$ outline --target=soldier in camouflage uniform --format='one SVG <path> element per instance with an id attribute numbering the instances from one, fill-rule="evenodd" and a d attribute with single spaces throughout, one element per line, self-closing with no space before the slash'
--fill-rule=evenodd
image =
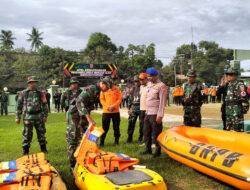
<path id="1" fill-rule="evenodd" d="M 203 98 L 201 93 L 202 87 L 195 79 L 196 79 L 196 72 L 192 70 L 189 70 L 187 74 L 188 78 L 188 82 L 184 83 L 183 87 L 184 91 L 184 96 L 182 101 L 184 112 L 184 125 L 188 126 L 199 127 L 201 126 L 201 108 L 203 101 L 202 103 Z"/>
<path id="2" fill-rule="evenodd" d="M 136 123 L 136 121 L 140 114 L 140 84 L 138 76 L 135 76 L 134 79 L 134 84 L 128 98 L 128 106 L 129 112 L 128 110 L 129 115 L 128 122 L 128 129 L 127 133 L 128 133 L 127 143 L 132 143 L 133 139 L 133 135 Z M 139 137 L 142 141 L 142 137 L 143 136 Z"/>
<path id="3" fill-rule="evenodd" d="M 72 170 L 73 169 L 75 165 L 76 161 L 75 160 L 74 155 L 73 155 L 88 125 L 88 121 L 85 114 L 82 113 L 86 111 L 79 112 L 77 106 L 77 99 L 79 95 L 83 92 L 86 92 L 86 90 L 82 91 L 79 87 L 79 82 L 76 77 L 72 77 L 70 81 L 70 86 L 68 90 L 62 95 L 62 100 L 61 102 L 63 107 L 65 107 L 67 111 L 66 116 L 67 127 L 66 134 L 66 138 L 68 146 L 68 157 L 70 162 L 70 166 Z M 88 108 L 87 111 L 89 111 L 93 108 Z"/>
<path id="4" fill-rule="evenodd" d="M 244 131 L 244 114 L 246 114 L 249 108 L 248 95 L 247 97 L 246 87 L 243 82 L 237 79 L 237 74 L 238 74 L 237 70 L 233 68 L 229 68 L 226 72 L 226 80 L 221 84 L 222 92 L 225 96 L 225 123 L 224 130 L 234 130 L 239 132 Z"/>
<path id="5" fill-rule="evenodd" d="M 0 96 L 1 108 L 1 115 L 6 114 L 4 115 L 8 115 L 8 95 L 4 92 L 2 92 Z"/>
<path id="6" fill-rule="evenodd" d="M 225 100 L 227 89 L 228 83 L 226 77 L 227 79 L 226 75 L 224 75 L 221 80 L 221 82 L 219 86 L 217 91 L 217 95 L 222 98 L 221 111 L 221 118 L 223 122 L 223 130 L 226 130 L 226 115 L 225 106 L 226 108 Z"/>
<path id="7" fill-rule="evenodd" d="M 33 133 L 33 127 L 35 127 L 37 135 L 37 138 L 40 145 L 41 151 L 47 153 L 46 142 L 47 144 L 45 135 L 46 131 L 45 126 L 45 122 L 47 121 L 48 111 L 47 103 L 45 93 L 42 92 L 38 90 L 36 85 L 38 81 L 36 79 L 34 76 L 32 76 L 28 78 L 28 88 L 22 91 L 19 95 L 17 99 L 16 112 L 16 123 L 19 124 L 20 122 L 21 116 L 23 113 L 23 121 L 24 125 L 23 132 L 23 144 L 22 142 L 23 149 L 23 153 L 24 155 L 29 154 L 30 142 L 31 144 Z"/>

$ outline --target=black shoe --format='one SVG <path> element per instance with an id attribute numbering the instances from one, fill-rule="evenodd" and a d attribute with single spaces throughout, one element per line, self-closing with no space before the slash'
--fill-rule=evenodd
<path id="1" fill-rule="evenodd" d="M 74 168 L 74 167 L 70 167 L 70 172 L 73 176 Z"/>
<path id="2" fill-rule="evenodd" d="M 128 143 L 132 143 L 133 142 L 132 138 L 128 137 L 127 142 Z"/>
<path id="3" fill-rule="evenodd" d="M 156 150 L 153 155 L 153 158 L 159 157 L 161 154 L 161 149 L 160 148 L 156 148 Z"/>
<path id="4" fill-rule="evenodd" d="M 158 153 L 154 153 L 152 157 L 154 157 L 152 158 L 160 157 L 161 153 L 162 152 L 156 152 Z"/>
<path id="5" fill-rule="evenodd" d="M 114 142 L 114 145 L 119 145 L 119 139 L 117 137 Z"/>
<path id="6" fill-rule="evenodd" d="M 104 147 L 104 143 L 102 141 L 99 145 L 100 147 Z"/>
<path id="7" fill-rule="evenodd" d="M 44 145 L 40 145 L 40 148 L 42 152 L 47 154 L 48 152 L 46 146 L 46 144 L 42 144 Z"/>
<path id="8" fill-rule="evenodd" d="M 152 150 L 146 150 L 142 152 L 139 154 L 142 155 L 152 154 Z"/>
<path id="9" fill-rule="evenodd" d="M 138 141 L 138 143 L 143 141 L 143 136 L 139 136 Z"/>
<path id="10" fill-rule="evenodd" d="M 23 146 L 23 155 L 28 155 L 29 153 L 29 147 L 25 146 L 24 148 Z"/>

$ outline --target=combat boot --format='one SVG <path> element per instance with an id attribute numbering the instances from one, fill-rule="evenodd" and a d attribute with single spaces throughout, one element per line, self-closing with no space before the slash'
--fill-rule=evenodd
<path id="1" fill-rule="evenodd" d="M 42 152 L 47 153 L 48 153 L 46 146 L 46 144 L 42 144 L 41 146 L 40 144 L 40 148 Z"/>
<path id="2" fill-rule="evenodd" d="M 119 145 L 119 138 L 115 138 L 114 145 Z"/>
<path id="3" fill-rule="evenodd" d="M 100 147 L 104 147 L 104 140 L 105 140 L 102 136 L 100 139 Z"/>
<path id="4" fill-rule="evenodd" d="M 132 136 L 128 136 L 127 141 L 127 143 L 132 143 L 133 139 Z"/>
<path id="5" fill-rule="evenodd" d="M 153 155 L 153 158 L 159 157 L 161 154 L 161 148 L 159 147 L 157 147 Z"/>
<path id="6" fill-rule="evenodd" d="M 23 155 L 28 155 L 29 153 L 29 147 L 28 146 L 24 146 L 23 149 Z"/>

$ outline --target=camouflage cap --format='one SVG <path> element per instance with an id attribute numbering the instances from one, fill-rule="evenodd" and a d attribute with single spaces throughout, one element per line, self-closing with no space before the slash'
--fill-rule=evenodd
<path id="1" fill-rule="evenodd" d="M 91 91 L 89 92 L 95 96 L 100 93 L 100 87 L 96 85 L 90 85 L 89 84 L 88 89 Z"/>
<path id="2" fill-rule="evenodd" d="M 197 75 L 196 76 L 196 71 L 195 71 L 191 69 L 189 69 L 187 73 L 187 76 L 190 77 L 196 77 Z"/>
<path id="3" fill-rule="evenodd" d="M 226 74 L 231 74 L 238 75 L 238 71 L 234 68 L 228 68 L 225 73 Z"/>
<path id="4" fill-rule="evenodd" d="M 34 76 L 29 76 L 27 82 L 27 83 L 34 82 L 38 82 L 37 78 Z"/>
<path id="5" fill-rule="evenodd" d="M 77 77 L 72 77 L 70 80 L 70 84 L 77 83 L 79 84 L 79 80 L 78 82 Z"/>

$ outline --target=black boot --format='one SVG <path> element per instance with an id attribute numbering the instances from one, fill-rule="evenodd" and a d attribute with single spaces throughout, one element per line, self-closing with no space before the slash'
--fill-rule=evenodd
<path id="1" fill-rule="evenodd" d="M 104 138 L 102 136 L 100 139 L 100 147 L 104 147 Z"/>
<path id="2" fill-rule="evenodd" d="M 159 157 L 161 154 L 161 148 L 159 147 L 157 147 L 154 154 L 153 155 L 154 158 Z"/>
<path id="3" fill-rule="evenodd" d="M 42 152 L 47 153 L 48 153 L 46 146 L 46 144 L 42 144 L 41 146 L 40 144 L 40 148 Z"/>
<path id="4" fill-rule="evenodd" d="M 23 149 L 23 155 L 28 155 L 29 153 L 29 147 L 28 146 L 24 146 Z"/>
<path id="5" fill-rule="evenodd" d="M 132 143 L 133 139 L 132 136 L 128 136 L 127 141 L 127 143 Z"/>
<path id="6" fill-rule="evenodd" d="M 114 145 L 119 145 L 119 138 L 115 138 Z"/>
<path id="7" fill-rule="evenodd" d="M 143 155 L 152 154 L 152 150 L 150 149 L 146 149 L 145 151 L 141 152 L 140 151 L 140 155 Z"/>
<path id="8" fill-rule="evenodd" d="M 138 140 L 138 144 L 142 144 L 143 142 L 143 136 L 139 136 Z"/>

